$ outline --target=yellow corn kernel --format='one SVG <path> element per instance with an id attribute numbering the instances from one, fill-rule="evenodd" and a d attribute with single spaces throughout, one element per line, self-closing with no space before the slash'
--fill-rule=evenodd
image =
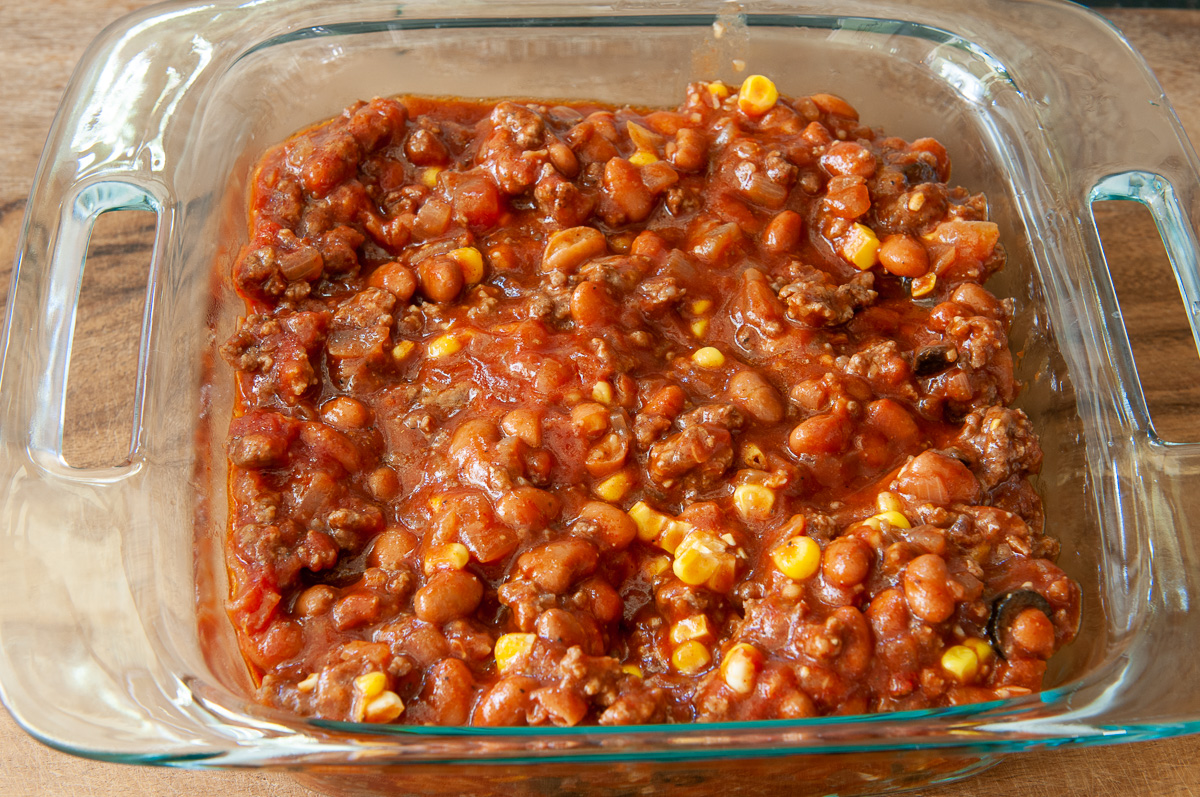
<path id="1" fill-rule="evenodd" d="M 412 341 L 408 340 L 402 340 L 393 347 L 391 354 L 394 360 L 399 363 L 408 358 L 416 348 L 416 344 Z"/>
<path id="2" fill-rule="evenodd" d="M 888 512 L 892 511 L 899 512 L 903 511 L 903 504 L 899 498 L 895 493 L 885 491 L 878 494 L 876 500 L 876 505 L 880 512 Z"/>
<path id="3" fill-rule="evenodd" d="M 645 166 L 657 162 L 659 159 L 657 155 L 649 150 L 639 149 L 630 156 L 629 162 L 636 166 Z"/>
<path id="4" fill-rule="evenodd" d="M 743 484 L 735 488 L 733 495 L 733 503 L 739 514 L 745 519 L 763 519 L 769 516 L 774 506 L 775 500 L 775 492 L 767 487 L 751 484 Z"/>
<path id="5" fill-rule="evenodd" d="M 355 678 L 353 682 L 355 690 L 364 698 L 368 700 L 383 693 L 387 686 L 387 679 L 383 672 L 376 671 L 366 673 Z"/>
<path id="6" fill-rule="evenodd" d="M 707 331 L 710 323 L 708 319 L 695 319 L 689 326 L 694 337 L 699 338 L 703 338 Z"/>
<path id="7" fill-rule="evenodd" d="M 641 540 L 648 542 L 653 540 L 659 536 L 669 519 L 668 517 L 649 506 L 643 501 L 638 501 L 626 512 L 633 520 L 638 529 L 638 535 Z"/>
<path id="8" fill-rule="evenodd" d="M 484 264 L 483 257 L 479 250 L 474 247 L 462 247 L 449 252 L 449 257 L 456 261 L 461 267 L 466 285 L 474 285 L 481 281 L 484 275 Z"/>
<path id="9" fill-rule="evenodd" d="M 645 678 L 642 670 L 638 665 L 632 664 L 624 664 L 620 667 L 622 672 L 640 679 Z"/>
<path id="10" fill-rule="evenodd" d="M 607 502 L 614 503 L 621 501 L 633 486 L 632 476 L 626 471 L 619 471 L 595 486 L 596 495 Z"/>
<path id="11" fill-rule="evenodd" d="M 748 116 L 762 116 L 775 106 L 779 96 L 777 88 L 771 80 L 761 75 L 751 75 L 744 80 L 738 94 L 738 108 Z"/>
<path id="12" fill-rule="evenodd" d="M 468 564 L 470 554 L 466 546 L 460 543 L 450 543 L 431 548 L 427 553 L 424 560 L 423 569 L 427 576 L 439 570 L 461 570 Z"/>
<path id="13" fill-rule="evenodd" d="M 463 348 L 462 343 L 456 335 L 447 333 L 429 342 L 427 346 L 427 352 L 429 357 L 434 358 L 438 358 L 455 354 Z"/>
<path id="14" fill-rule="evenodd" d="M 721 82 L 711 82 L 706 85 L 708 91 L 715 96 L 721 99 L 727 98 L 730 94 L 729 88 Z"/>
<path id="15" fill-rule="evenodd" d="M 866 519 L 863 524 L 877 530 L 881 529 L 883 521 L 887 521 L 891 527 L 901 529 L 907 529 L 911 528 L 911 523 L 901 512 L 893 510 L 889 510 L 880 513 Z"/>
<path id="16" fill-rule="evenodd" d="M 699 349 L 693 353 L 692 358 L 693 362 L 702 367 L 715 369 L 723 366 L 726 362 L 726 358 L 720 350 L 710 346 Z"/>
<path id="17" fill-rule="evenodd" d="M 385 691 L 365 703 L 363 710 L 363 718 L 366 722 L 383 724 L 395 721 L 404 712 L 405 707 L 401 699 L 395 692 Z"/>
<path id="18" fill-rule="evenodd" d="M 677 645 L 690 640 L 712 638 L 712 631 L 707 616 L 701 614 L 687 617 L 677 622 L 672 626 L 670 634 L 671 640 Z"/>
<path id="19" fill-rule="evenodd" d="M 703 644 L 694 640 L 684 642 L 671 654 L 671 664 L 679 672 L 685 674 L 695 674 L 707 668 L 711 662 L 711 654 Z"/>
<path id="20" fill-rule="evenodd" d="M 937 276 L 933 271 L 922 276 L 913 279 L 911 285 L 911 294 L 913 298 L 918 298 L 926 295 L 932 292 L 936 285 Z"/>
<path id="21" fill-rule="evenodd" d="M 435 511 L 439 510 L 445 498 L 440 494 L 435 494 L 429 498 L 428 503 L 431 509 Z"/>
<path id="22" fill-rule="evenodd" d="M 607 381 L 602 380 L 595 383 L 593 387 L 592 394 L 593 399 L 602 404 L 609 405 L 612 403 L 614 396 L 612 385 Z"/>
<path id="23" fill-rule="evenodd" d="M 319 673 L 312 673 L 297 684 L 297 688 L 300 692 L 305 693 L 312 691 L 318 685 L 319 679 Z"/>
<path id="24" fill-rule="evenodd" d="M 736 643 L 724 656 L 721 666 L 721 674 L 723 679 L 732 690 L 739 694 L 748 694 L 753 690 L 755 681 L 762 662 L 762 654 L 752 645 L 748 643 Z"/>
<path id="25" fill-rule="evenodd" d="M 703 585 L 717 570 L 717 558 L 705 551 L 694 548 L 690 548 L 678 553 L 673 563 L 673 573 L 684 583 L 693 586 Z"/>
<path id="26" fill-rule="evenodd" d="M 671 559 L 667 556 L 659 556 L 647 561 L 644 568 L 649 577 L 653 578 L 660 575 L 671 567 Z"/>
<path id="27" fill-rule="evenodd" d="M 439 174 L 443 171 L 443 167 L 427 167 L 421 174 L 420 179 L 421 183 L 426 187 L 431 189 L 436 187 Z"/>
<path id="28" fill-rule="evenodd" d="M 655 541 L 656 545 L 674 556 L 683 540 L 693 528 L 690 524 L 669 517 L 661 532 Z"/>
<path id="29" fill-rule="evenodd" d="M 968 638 L 961 643 L 972 650 L 976 655 L 981 665 L 987 663 L 995 656 L 995 652 L 992 647 L 986 640 L 979 638 Z"/>
<path id="30" fill-rule="evenodd" d="M 979 666 L 979 657 L 973 649 L 964 645 L 956 645 L 947 649 L 942 655 L 941 662 L 943 669 L 961 683 L 971 683 L 978 674 Z"/>
<path id="31" fill-rule="evenodd" d="M 694 315 L 702 315 L 710 310 L 713 306 L 713 302 L 708 299 L 702 299 L 692 302 L 690 307 L 691 311 Z"/>
<path id="32" fill-rule="evenodd" d="M 861 223 L 855 223 L 846 235 L 841 248 L 841 254 L 857 268 L 864 271 L 873 267 L 878 261 L 879 240 L 873 230 Z"/>
<path id="33" fill-rule="evenodd" d="M 821 557 L 820 547 L 816 541 L 806 536 L 797 536 L 791 538 L 786 542 L 772 551 L 771 557 L 777 568 L 790 578 L 796 581 L 806 581 L 815 575 L 820 567 Z"/>
<path id="34" fill-rule="evenodd" d="M 497 669 L 502 673 L 512 666 L 516 659 L 528 655 L 532 650 L 536 635 L 532 633 L 509 633 L 500 636 L 496 641 L 494 647 L 494 655 L 497 665 Z"/>

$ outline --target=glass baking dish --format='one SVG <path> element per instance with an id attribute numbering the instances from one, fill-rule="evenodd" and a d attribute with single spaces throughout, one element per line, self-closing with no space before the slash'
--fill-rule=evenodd
<path id="1" fill-rule="evenodd" d="M 1048 0 L 973 3 L 767 0 L 750 4 L 637 0 L 609 5 L 503 2 L 170 2 L 136 14 L 107 30 L 86 53 L 66 93 L 35 179 L 10 290 L 0 385 L 0 551 L 8 570 L 0 585 L 0 687 L 5 705 L 28 732 L 53 747 L 97 759 L 191 767 L 289 767 L 314 786 L 338 793 L 555 791 L 591 787 L 765 789 L 785 778 L 798 794 L 865 793 L 965 777 L 1008 751 L 1148 739 L 1200 731 L 1200 655 L 1199 583 L 1200 445 L 1162 440 L 1151 424 L 1090 208 L 1100 198 L 1143 202 L 1156 218 L 1197 339 L 1200 335 L 1197 160 L 1154 77 L 1116 30 L 1084 8 Z M 642 105 L 675 104 L 689 80 L 769 74 L 785 93 L 837 92 L 859 108 L 865 122 L 909 139 L 930 134 L 948 145 L 957 183 L 987 192 L 1010 262 L 992 288 L 1018 300 L 1012 340 L 1025 386 L 1018 403 L 1035 419 L 1047 453 L 1040 481 L 1049 532 L 1062 541 L 1061 566 L 1084 586 L 1084 620 L 1078 640 L 1052 660 L 1045 693 L 1002 702 L 883 715 L 683 726 L 478 729 L 364 726 L 299 719 L 256 705 L 222 605 L 227 502 L 223 446 L 233 382 L 214 357 L 242 306 L 224 276 L 244 236 L 248 171 L 266 147 L 358 98 L 399 94 L 581 98 Z M 159 217 L 141 335 L 136 407 L 128 460 L 107 468 L 71 468 L 62 454 L 63 417 L 74 321 L 91 226 L 100 213 L 149 208 Z"/>

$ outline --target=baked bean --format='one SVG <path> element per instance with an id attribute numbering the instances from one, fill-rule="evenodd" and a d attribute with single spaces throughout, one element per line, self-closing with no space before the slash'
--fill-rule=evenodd
<path id="1" fill-rule="evenodd" d="M 671 418 L 676 417 L 683 409 L 686 401 L 686 397 L 682 389 L 675 385 L 665 385 L 654 392 L 647 400 L 642 408 L 644 413 L 661 415 Z"/>
<path id="2" fill-rule="evenodd" d="M 607 246 L 604 236 L 599 230 L 591 227 L 577 226 L 556 232 L 550 237 L 542 258 L 542 268 L 546 271 L 558 271 L 571 274 L 582 264 L 605 253 Z"/>
<path id="3" fill-rule="evenodd" d="M 925 451 L 907 463 L 897 475 L 896 484 L 898 490 L 920 500 L 944 506 L 954 503 L 975 503 L 980 493 L 979 482 L 969 469 L 958 460 L 933 451 Z"/>
<path id="4" fill-rule="evenodd" d="M 929 270 L 929 258 L 924 246 L 913 236 L 905 234 L 896 234 L 885 237 L 878 252 L 879 261 L 885 270 L 898 276 L 913 278 L 923 276 Z"/>
<path id="5" fill-rule="evenodd" d="M 574 598 L 574 602 L 589 612 L 601 623 L 611 623 L 621 616 L 624 610 L 624 603 L 617 591 L 603 578 L 593 577 L 585 580 L 580 584 L 579 589 Z"/>
<path id="6" fill-rule="evenodd" d="M 836 661 L 836 668 L 845 677 L 858 678 L 867 672 L 871 664 L 874 652 L 874 645 L 870 628 L 862 613 L 853 606 L 844 606 L 835 610 L 826 621 L 826 628 L 841 640 L 840 651 Z"/>
<path id="7" fill-rule="evenodd" d="M 785 411 L 782 398 L 768 380 L 756 371 L 744 370 L 735 374 L 730 380 L 728 389 L 731 399 L 751 416 L 763 423 L 776 423 L 783 419 Z"/>
<path id="8" fill-rule="evenodd" d="M 1003 319 L 1005 315 L 1003 307 L 996 297 L 985 288 L 975 283 L 964 283 L 956 288 L 950 297 L 951 301 L 968 308 L 978 314 L 997 320 Z"/>
<path id="9" fill-rule="evenodd" d="M 803 231 L 803 218 L 793 210 L 784 210 L 774 216 L 765 229 L 762 237 L 764 246 L 768 252 L 775 254 L 782 254 L 791 252 L 799 245 Z"/>
<path id="10" fill-rule="evenodd" d="M 866 615 L 878 639 L 886 640 L 909 632 L 909 614 L 907 602 L 904 594 L 901 590 L 893 588 L 882 591 L 872 600 L 867 610 Z"/>
<path id="11" fill-rule="evenodd" d="M 596 548 L 589 542 L 570 537 L 542 544 L 521 555 L 517 562 L 518 572 L 548 592 L 555 594 L 564 594 L 577 580 L 593 573 L 598 563 Z"/>
<path id="12" fill-rule="evenodd" d="M 294 609 L 299 616 L 306 617 L 311 617 L 327 613 L 332 606 L 336 598 L 336 594 L 332 587 L 322 584 L 318 584 L 305 589 L 297 598 Z"/>
<path id="13" fill-rule="evenodd" d="M 450 302 L 457 298 L 464 285 L 462 267 L 454 260 L 446 256 L 438 255 L 423 260 L 418 264 L 417 271 L 422 293 L 433 302 L 445 303 Z"/>
<path id="14" fill-rule="evenodd" d="M 342 431 L 364 428 L 372 423 L 372 413 L 361 401 L 345 396 L 337 396 L 325 402 L 321 408 L 321 417 L 324 422 Z"/>
<path id="15" fill-rule="evenodd" d="M 570 147 L 560 141 L 552 141 L 547 148 L 549 157 L 554 166 L 564 177 L 571 178 L 575 177 L 579 171 L 579 165 L 578 160 Z"/>
<path id="16" fill-rule="evenodd" d="M 367 478 L 366 485 L 369 493 L 378 501 L 387 502 L 394 500 L 401 493 L 401 485 L 394 469 L 384 466 L 373 470 Z"/>
<path id="17" fill-rule="evenodd" d="M 895 444 L 903 448 L 914 444 L 919 440 L 920 430 L 912 416 L 900 403 L 890 399 L 881 399 L 867 404 L 865 415 L 866 422 L 880 431 Z"/>
<path id="18" fill-rule="evenodd" d="M 617 551 L 625 549 L 633 541 L 637 534 L 637 527 L 627 513 L 609 503 L 598 501 L 589 501 L 581 510 L 578 519 L 571 530 L 573 534 L 586 537 L 596 544 L 601 551 Z"/>
<path id="19" fill-rule="evenodd" d="M 576 645 L 582 645 L 585 641 L 585 634 L 583 628 L 575 617 L 568 612 L 557 608 L 551 608 L 539 615 L 535 624 L 535 632 L 542 638 L 550 642 L 570 647 Z"/>
<path id="20" fill-rule="evenodd" d="M 486 726 L 509 726 L 526 724 L 533 693 L 540 685 L 538 681 L 526 676 L 511 676 L 499 680 L 486 691 L 479 701 L 474 714 L 474 724 Z"/>
<path id="21" fill-rule="evenodd" d="M 393 526 L 375 538 L 368 561 L 371 566 L 394 570 L 399 569 L 418 545 L 417 537 L 409 530 Z"/>
<path id="22" fill-rule="evenodd" d="M 870 548 L 857 537 L 849 536 L 836 539 L 827 546 L 822 556 L 822 574 L 827 581 L 841 588 L 849 588 L 861 583 L 868 575 L 872 560 Z"/>
<path id="23" fill-rule="evenodd" d="M 534 448 L 541 446 L 542 442 L 542 435 L 541 420 L 537 412 L 529 409 L 519 408 L 506 413 L 501 422 L 501 428 L 506 435 L 519 438 L 527 445 Z"/>
<path id="24" fill-rule="evenodd" d="M 414 596 L 414 610 L 418 618 L 434 625 L 441 625 L 453 619 L 470 615 L 478 606 L 483 596 L 483 585 L 474 574 L 461 570 L 441 570 L 431 576 L 425 586 L 419 589 Z"/>
<path id="25" fill-rule="evenodd" d="M 1043 612 L 1035 608 L 1026 608 L 1013 619 L 1008 630 L 1007 638 L 1022 650 L 1035 657 L 1047 659 L 1053 654 L 1055 647 L 1055 629 L 1053 624 Z"/>
<path id="26" fill-rule="evenodd" d="M 639 170 L 628 161 L 619 157 L 614 157 L 607 162 L 603 175 L 603 188 L 605 193 L 615 210 L 615 214 L 609 221 L 614 224 L 642 222 L 649 215 L 654 206 L 653 196 L 644 184 Z"/>
<path id="27" fill-rule="evenodd" d="M 379 597 L 373 594 L 364 592 L 351 592 L 336 602 L 332 612 L 335 626 L 340 630 L 346 630 L 373 622 L 379 618 L 382 609 Z"/>
<path id="28" fill-rule="evenodd" d="M 577 325 L 586 326 L 607 325 L 612 323 L 616 315 L 617 311 L 603 284 L 595 281 L 588 280 L 580 283 L 571 295 L 570 310 L 572 319 Z"/>
<path id="29" fill-rule="evenodd" d="M 703 132 L 691 128 L 683 127 L 676 132 L 674 141 L 667 144 L 666 149 L 667 156 L 675 166 L 685 171 L 699 171 L 707 165 L 708 159 L 708 142 Z"/>
<path id="30" fill-rule="evenodd" d="M 430 669 L 426 677 L 422 697 L 431 709 L 431 722 L 448 726 L 465 724 L 470 718 L 471 703 L 474 697 L 473 677 L 467 665 L 458 658 L 447 658 L 441 660 Z"/>
<path id="31" fill-rule="evenodd" d="M 545 527 L 559 512 L 561 502 L 553 495 L 543 490 L 529 486 L 521 486 L 506 494 L 496 503 L 496 515 L 505 524 L 520 531 L 528 531 Z"/>
<path id="32" fill-rule="evenodd" d="M 396 261 L 391 261 L 380 266 L 373 271 L 369 277 L 367 283 L 370 287 L 380 288 L 389 291 L 401 302 L 407 302 L 415 293 L 417 286 L 417 277 L 409 267 Z"/>
<path id="33" fill-rule="evenodd" d="M 571 423 L 573 428 L 579 436 L 586 440 L 593 440 L 609 428 L 609 410 L 602 405 L 592 402 L 585 402 L 575 406 L 571 413 Z"/>
<path id="34" fill-rule="evenodd" d="M 939 623 L 949 619 L 954 614 L 955 602 L 950 583 L 951 579 L 945 560 L 940 556 L 933 554 L 925 554 L 910 561 L 905 570 L 903 581 L 905 596 L 909 607 L 914 615 L 931 623 Z"/>
<path id="35" fill-rule="evenodd" d="M 407 138 L 404 146 L 405 154 L 414 165 L 421 166 L 444 165 L 448 160 L 449 154 L 443 142 L 432 132 L 423 128 L 418 128 L 413 130 Z"/>
<path id="36" fill-rule="evenodd" d="M 837 414 L 825 414 L 812 417 L 795 426 L 788 437 L 788 445 L 792 452 L 798 456 L 805 455 L 830 455 L 838 453 L 843 450 L 850 436 L 849 420 Z"/>
<path id="37" fill-rule="evenodd" d="M 625 464 L 628 455 L 629 445 L 627 438 L 615 432 L 611 432 L 602 438 L 588 450 L 584 464 L 589 473 L 596 478 L 602 478 L 616 472 Z"/>
<path id="38" fill-rule="evenodd" d="M 830 147 L 820 159 L 821 165 L 833 176 L 847 176 L 851 175 L 870 179 L 876 172 L 876 160 L 869 150 L 855 142 L 837 142 Z"/>
<path id="39" fill-rule="evenodd" d="M 567 689 L 556 687 L 544 687 L 533 692 L 534 703 L 542 710 L 557 727 L 571 727 L 576 725 L 584 719 L 588 710 L 588 703 L 577 695 Z"/>

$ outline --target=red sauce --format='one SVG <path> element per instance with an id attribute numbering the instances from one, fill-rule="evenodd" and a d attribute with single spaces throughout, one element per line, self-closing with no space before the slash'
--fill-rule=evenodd
<path id="1" fill-rule="evenodd" d="M 941 706 L 1025 694 L 1040 687 L 1048 658 L 1077 632 L 1080 589 L 1054 563 L 1058 543 L 1044 535 L 1041 502 L 1027 479 L 1042 463 L 1034 426 L 1019 409 L 1007 334 L 1013 307 L 981 286 L 1005 261 L 984 197 L 950 186 L 947 151 L 931 138 L 907 142 L 861 124 L 855 109 L 834 95 L 754 100 L 720 84 L 693 84 L 675 111 L 406 97 L 362 102 L 268 151 L 253 176 L 249 241 L 232 272 L 247 313 L 222 351 L 236 372 L 238 402 L 229 433 L 231 616 L 263 702 L 312 716 L 380 722 L 571 725 L 801 717 Z"/>

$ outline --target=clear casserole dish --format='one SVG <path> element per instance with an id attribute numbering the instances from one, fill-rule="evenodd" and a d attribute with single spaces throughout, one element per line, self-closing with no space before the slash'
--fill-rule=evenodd
<path id="1" fill-rule="evenodd" d="M 930 4 L 757 4 L 736 14 L 718 4 L 589 6 L 460 4 L 451 11 L 433 4 L 275 2 L 254 4 L 166 5 L 128 19 L 93 44 L 68 91 L 34 186 L 10 299 L 2 386 L 5 502 L 2 547 L 13 567 L 0 592 L 0 680 L 6 705 L 26 730 L 55 747 L 96 758 L 184 766 L 289 766 L 330 790 L 435 786 L 442 790 L 510 789 L 506 779 L 537 772 L 536 784 L 679 785 L 710 775 L 768 788 L 773 777 L 799 773 L 815 793 L 848 793 L 914 786 L 967 774 L 1006 752 L 1036 747 L 1156 738 L 1196 730 L 1200 699 L 1172 688 L 1194 667 L 1184 640 L 1200 626 L 1190 606 L 1197 561 L 1187 481 L 1196 469 L 1197 448 L 1159 440 L 1148 418 L 1118 310 L 1089 208 L 1094 199 L 1125 198 L 1145 203 L 1156 216 L 1194 322 L 1196 312 L 1196 160 L 1151 75 L 1114 30 L 1083 9 L 1055 2 L 991 3 L 952 13 Z M 206 370 L 241 305 L 223 276 L 243 239 L 247 172 L 265 148 L 359 97 L 398 94 L 571 97 L 650 105 L 672 103 L 688 80 L 720 76 L 736 83 L 735 58 L 790 92 L 835 91 L 864 111 L 864 120 L 902 136 L 934 135 L 949 145 L 957 182 L 988 193 L 1011 261 L 994 289 L 1019 301 L 1013 348 L 1024 351 L 1018 375 L 1027 385 L 1018 403 L 1034 418 L 1047 449 L 1041 484 L 1050 529 L 1064 543 L 1060 564 L 1084 586 L 1084 624 L 1078 640 L 1051 662 L 1047 691 L 1029 698 L 949 709 L 820 720 L 607 729 L 384 729 L 297 719 L 269 711 L 248 698 L 248 678 L 223 612 L 226 493 L 223 442 L 232 384 Z M 135 425 L 128 463 L 96 471 L 71 468 L 62 456 L 63 408 L 75 309 L 90 226 L 100 213 L 127 208 L 152 209 L 159 219 L 142 339 Z"/>

